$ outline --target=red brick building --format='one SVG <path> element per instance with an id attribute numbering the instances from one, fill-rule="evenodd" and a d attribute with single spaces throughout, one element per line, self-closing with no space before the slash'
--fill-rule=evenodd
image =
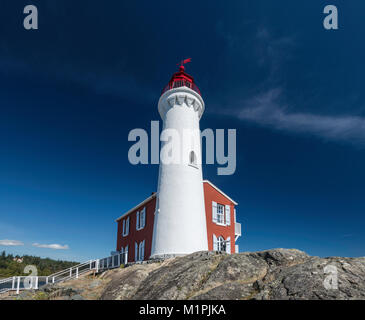
<path id="1" fill-rule="evenodd" d="M 236 222 L 236 216 L 235 207 L 237 203 L 209 181 L 205 180 L 203 182 L 208 244 L 208 250 L 223 251 L 230 253 L 238 253 L 238 247 L 236 243 L 237 238 L 241 235 L 241 225 Z M 152 241 L 154 226 L 154 221 L 156 202 L 156 192 L 152 195 L 117 219 L 117 251 L 126 254 L 126 260 L 130 262 L 148 260 L 151 254 Z"/>

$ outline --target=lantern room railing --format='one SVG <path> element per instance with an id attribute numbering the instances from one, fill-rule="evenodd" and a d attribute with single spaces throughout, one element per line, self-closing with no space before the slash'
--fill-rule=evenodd
<path id="1" fill-rule="evenodd" d="M 185 86 L 193 90 L 199 94 L 200 96 L 201 94 L 201 93 L 198 87 L 193 83 L 187 80 L 183 79 L 178 79 L 180 80 L 176 80 L 171 83 L 171 82 L 163 89 L 161 95 L 165 93 L 167 91 L 176 88 Z"/>

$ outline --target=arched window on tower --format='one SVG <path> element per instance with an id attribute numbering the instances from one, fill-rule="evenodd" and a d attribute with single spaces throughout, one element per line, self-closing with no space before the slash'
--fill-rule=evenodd
<path id="1" fill-rule="evenodd" d="M 189 164 L 195 167 L 197 167 L 197 159 L 196 155 L 194 151 L 191 151 L 189 157 Z"/>

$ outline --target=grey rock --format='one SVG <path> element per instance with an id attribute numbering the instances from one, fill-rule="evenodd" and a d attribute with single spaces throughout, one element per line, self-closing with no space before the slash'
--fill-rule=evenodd
<path id="1" fill-rule="evenodd" d="M 151 272 L 141 283 L 133 298 L 134 299 L 188 299 L 192 297 L 204 288 L 205 283 L 223 260 L 229 256 L 226 254 L 219 254 L 212 252 L 199 252 L 189 255 L 175 258 L 169 263 Z"/>
<path id="2" fill-rule="evenodd" d="M 322 258 L 310 256 L 300 250 L 292 249 L 274 249 L 257 252 L 247 252 L 229 255 L 216 252 L 198 252 L 153 263 L 137 264 L 131 265 L 127 268 L 119 268 L 107 271 L 94 280 L 83 283 L 76 279 L 74 285 L 64 284 L 49 285 L 42 288 L 50 299 L 68 299 L 77 300 L 86 299 L 124 300 L 133 299 L 144 300 L 149 299 L 160 300 L 185 299 L 198 300 L 202 299 L 211 300 L 223 300 L 227 299 L 242 300 L 332 300 L 336 299 L 347 300 L 358 299 L 365 300 L 365 258 L 350 258 L 334 257 Z M 31 291 L 20 294 L 18 299 L 36 299 L 36 292 Z M 331 266 L 333 274 L 328 273 L 327 266 Z"/>
<path id="3" fill-rule="evenodd" d="M 293 249 L 275 249 L 258 252 L 248 252 L 229 255 L 212 252 L 199 252 L 187 256 L 175 258 L 169 263 L 157 268 L 151 272 L 143 279 L 133 284 L 139 286 L 127 299 L 135 299 L 253 299 L 274 300 L 309 299 L 313 300 L 322 299 L 365 299 L 365 258 L 326 258 L 312 257 L 299 250 Z M 324 281 L 329 275 L 324 273 L 324 268 L 329 265 L 335 266 L 338 271 L 338 289 L 326 289 Z"/>
<path id="4" fill-rule="evenodd" d="M 101 280 L 97 279 L 91 282 L 93 283 L 90 283 L 89 288 L 92 289 L 97 287 L 100 286 L 101 282 Z"/>

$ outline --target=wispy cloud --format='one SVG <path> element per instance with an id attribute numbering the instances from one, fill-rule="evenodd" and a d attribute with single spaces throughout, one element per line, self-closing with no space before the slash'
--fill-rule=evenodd
<path id="1" fill-rule="evenodd" d="M 267 79 L 264 81 L 271 83 L 278 81 L 281 77 L 282 71 L 289 60 L 293 59 L 293 51 L 296 47 L 296 41 L 294 36 L 284 35 L 286 36 L 276 36 L 265 27 L 261 26 L 257 31 L 255 35 L 254 42 L 253 51 L 255 55 L 256 62 L 260 68 L 267 68 L 268 72 Z"/>
<path id="2" fill-rule="evenodd" d="M 45 248 L 57 250 L 65 250 L 69 249 L 69 247 L 68 245 L 52 244 L 45 244 L 33 243 L 32 246 L 40 248 Z"/>
<path id="3" fill-rule="evenodd" d="M 0 240 L 0 246 L 23 246 L 24 244 L 23 242 L 16 240 L 10 240 L 6 239 L 4 240 Z"/>
<path id="4" fill-rule="evenodd" d="M 274 88 L 248 99 L 243 103 L 243 107 L 238 111 L 238 117 L 243 120 L 253 122 L 259 125 L 272 128 L 278 130 L 294 133 L 310 134 L 326 140 L 339 141 L 365 146 L 365 117 L 347 115 L 339 116 L 334 116 L 320 115 L 309 113 L 290 112 L 288 107 L 282 100 L 282 90 L 279 88 Z"/>

